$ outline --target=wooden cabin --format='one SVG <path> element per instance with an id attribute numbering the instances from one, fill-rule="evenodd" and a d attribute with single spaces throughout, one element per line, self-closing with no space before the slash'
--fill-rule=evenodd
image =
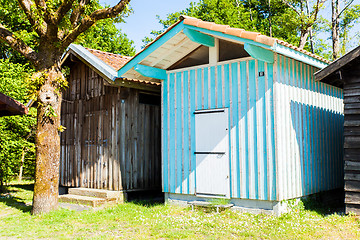
<path id="1" fill-rule="evenodd" d="M 23 105 L 23 104 L 8 96 L 0 92 L 0 117 L 4 116 L 23 115 L 28 113 L 28 108 Z"/>
<path id="2" fill-rule="evenodd" d="M 344 149 L 344 179 L 345 183 L 344 187 L 345 191 L 345 201 L 346 213 L 353 212 L 359 215 L 360 213 L 360 46 L 333 62 L 334 63 L 319 71 L 315 75 L 315 79 L 339 88 L 343 89 L 344 95 L 344 126 L 339 126 L 340 129 L 344 128 L 344 142 L 342 146 Z"/>
<path id="3" fill-rule="evenodd" d="M 322 82 L 315 82 L 313 74 L 320 69 L 328 65 L 328 61 L 288 43 L 256 33 L 182 16 L 179 21 L 167 30 L 122 67 L 118 70 L 118 76 L 156 82 L 162 80 L 162 187 L 168 202 L 183 204 L 198 201 L 208 201 L 214 198 L 225 198 L 240 209 L 279 213 L 283 211 L 282 201 L 301 197 L 342 187 L 343 183 L 342 127 L 343 122 L 342 89 Z"/>
<path id="4" fill-rule="evenodd" d="M 61 114 L 61 123 L 66 129 L 61 135 L 61 149 L 60 186 L 67 187 L 77 187 L 112 190 L 125 192 L 136 191 L 157 190 L 161 191 L 161 130 L 160 84 L 156 82 L 148 82 L 134 79 L 118 78 L 116 71 L 131 58 L 86 48 L 72 44 L 63 58 L 63 66 L 69 67 L 70 73 L 68 80 L 69 86 L 63 94 Z"/>

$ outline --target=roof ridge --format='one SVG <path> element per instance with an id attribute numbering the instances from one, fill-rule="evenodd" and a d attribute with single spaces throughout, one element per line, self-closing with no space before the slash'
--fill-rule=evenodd
<path id="1" fill-rule="evenodd" d="M 123 55 L 109 52 L 103 51 L 96 49 L 89 48 L 85 47 L 85 49 L 92 51 L 96 51 L 97 52 L 106 54 L 113 55 L 118 57 L 131 59 L 133 57 L 129 56 Z"/>

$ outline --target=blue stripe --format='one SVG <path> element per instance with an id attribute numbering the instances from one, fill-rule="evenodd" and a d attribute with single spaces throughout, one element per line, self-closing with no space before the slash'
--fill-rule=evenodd
<path id="1" fill-rule="evenodd" d="M 169 138 L 170 146 L 170 155 L 169 159 L 170 165 L 170 173 L 169 171 L 170 177 L 170 192 L 175 193 L 176 182 L 175 175 L 176 177 L 175 168 L 175 164 L 171 164 L 175 162 L 175 155 L 176 151 L 175 142 L 175 102 L 175 74 L 170 74 L 170 81 L 169 86 L 170 84 L 169 94 L 170 114 L 170 140 Z"/>
<path id="2" fill-rule="evenodd" d="M 259 164 L 258 161 L 259 161 L 257 151 L 258 142 L 257 135 L 257 126 L 256 105 L 256 98 L 255 69 L 255 62 L 256 61 L 253 60 L 249 61 L 249 91 L 250 103 L 250 107 L 253 108 L 253 121 L 252 125 L 253 129 L 253 140 L 254 142 L 252 148 L 253 154 L 253 159 L 250 160 L 254 161 L 254 169 L 252 169 L 252 173 L 255 178 L 255 183 L 254 181 L 255 187 L 255 199 L 259 199 L 259 188 L 258 169 Z"/>
<path id="3" fill-rule="evenodd" d="M 229 107 L 230 106 L 229 91 L 229 64 L 225 64 L 224 67 L 224 75 L 225 91 L 225 107 Z"/>
<path id="4" fill-rule="evenodd" d="M 230 72 L 229 74 L 230 69 L 229 64 L 225 64 L 227 65 L 224 65 L 224 73 L 225 91 L 225 105 L 226 107 L 230 107 L 230 86 L 229 88 L 230 80 Z M 228 135 L 229 146 L 228 150 L 229 154 L 229 175 L 231 172 L 232 163 L 231 165 L 232 158 L 231 153 L 231 148 L 232 144 L 231 139 L 231 132 L 230 130 Z M 231 131 L 231 118 L 232 117 L 228 116 L 228 125 Z M 230 182 L 230 196 L 232 195 L 231 184 Z M 230 174 L 230 179 L 231 179 L 231 175 Z M 230 110 L 229 113 L 230 115 Z"/>
<path id="5" fill-rule="evenodd" d="M 204 109 L 208 109 L 209 107 L 209 98 L 208 100 L 209 96 L 209 88 L 208 84 L 209 76 L 208 68 L 206 68 L 208 67 L 204 68 L 204 79 L 203 83 L 204 89 Z"/>
<path id="6" fill-rule="evenodd" d="M 295 104 L 298 105 L 298 117 L 299 127 L 298 132 L 300 133 L 299 140 L 300 163 L 301 171 L 301 181 L 302 194 L 303 196 L 306 191 L 306 187 L 305 180 L 306 179 L 305 174 L 305 166 L 304 141 L 304 137 L 303 139 L 305 129 L 304 124 L 303 113 L 303 109 L 302 104 Z M 303 82 L 301 76 L 301 63 L 297 61 L 296 64 L 296 70 L 297 76 L 298 88 L 301 89 L 303 88 Z"/>
<path id="7" fill-rule="evenodd" d="M 329 149 L 329 145 L 332 141 L 332 139 L 329 139 L 330 137 L 331 126 L 329 124 L 333 121 L 332 116 L 332 115 L 329 110 L 326 110 L 326 115 L 328 116 L 323 116 L 323 118 L 322 120 L 325 124 L 325 137 L 322 142 L 323 142 L 326 148 L 325 147 L 326 159 L 323 161 L 327 160 L 327 163 L 330 159 L 330 164 L 328 163 L 328 167 L 323 166 L 326 171 L 327 189 L 330 189 L 331 185 L 330 186 L 331 179 L 330 172 L 329 170 L 333 167 L 332 164 L 332 160 L 333 152 L 332 154 L 333 149 Z M 327 96 L 330 95 L 330 86 L 328 85 L 326 85 L 326 94 Z M 321 181 L 319 181 L 319 184 L 321 184 Z M 327 100 L 326 100 L 324 101 L 329 101 Z M 327 141 L 327 145 L 326 143 Z"/>
<path id="8" fill-rule="evenodd" d="M 261 101 L 262 107 L 260 110 L 262 114 L 262 119 L 260 119 L 262 122 L 262 127 L 259 126 L 262 131 L 262 150 L 261 148 L 263 155 L 263 169 L 262 176 L 264 183 L 263 181 L 264 187 L 263 185 L 264 190 L 263 195 L 264 193 L 264 199 L 268 201 L 268 182 L 267 175 L 268 177 L 267 149 L 267 131 L 266 124 L 267 120 L 266 115 L 266 106 L 265 95 L 266 91 L 265 86 L 265 76 L 263 77 L 259 77 L 258 82 L 259 101 Z M 265 65 L 263 61 L 258 61 L 258 72 L 265 72 Z"/>
<path id="9" fill-rule="evenodd" d="M 189 153 L 188 155 L 189 149 L 189 127 L 191 126 L 188 126 L 189 112 L 188 105 L 189 107 L 189 93 L 188 88 L 189 90 L 189 84 L 188 71 L 184 71 L 183 80 L 183 91 L 184 97 L 183 95 L 184 111 L 183 113 L 184 117 L 184 121 L 182 125 L 184 131 L 183 135 L 184 149 L 184 157 L 183 155 L 184 161 L 184 180 L 182 181 L 186 180 L 186 187 L 187 185 L 186 191 L 184 188 L 183 191 L 184 193 L 189 194 Z"/>
<path id="10" fill-rule="evenodd" d="M 216 92 L 215 94 L 216 86 L 216 82 L 215 67 L 211 67 L 210 70 L 210 83 L 211 99 L 211 106 L 209 107 L 213 108 L 216 108 Z"/>
<path id="11" fill-rule="evenodd" d="M 202 93 L 203 89 L 202 85 L 203 87 L 202 77 L 202 73 L 201 69 L 197 69 L 197 99 L 197 109 L 202 109 L 203 102 L 202 101 Z"/>
<path id="12" fill-rule="evenodd" d="M 244 161 L 245 169 L 243 169 L 243 178 L 241 179 L 242 185 L 242 186 L 246 188 L 246 198 L 249 198 L 249 168 L 248 147 L 248 124 L 247 115 L 248 109 L 247 94 L 248 96 L 247 89 L 247 62 L 241 62 L 240 65 L 240 75 L 241 87 L 240 85 L 241 93 L 241 119 L 244 119 L 244 123 L 243 121 L 244 127 L 244 132 L 241 132 L 242 155 L 242 161 Z"/>
<path id="13" fill-rule="evenodd" d="M 269 200 L 276 200 L 277 191 L 276 172 L 276 163 L 275 142 L 275 138 L 274 111 L 274 95 L 273 97 L 274 91 L 274 80 L 273 73 L 274 69 L 273 68 L 273 64 L 268 64 L 268 86 L 270 93 L 270 117 L 271 115 L 270 123 L 271 129 L 270 127 L 271 141 L 269 144 L 269 147 L 271 150 L 272 155 L 270 155 L 270 159 L 272 164 L 271 169 L 270 168 L 268 169 L 272 171 L 270 175 L 272 179 L 272 188 L 268 190 L 272 191 L 271 192 L 271 196 Z"/>
<path id="14" fill-rule="evenodd" d="M 218 90 L 217 97 L 218 95 L 217 103 L 217 107 L 219 108 L 223 107 L 222 97 L 223 99 L 222 90 L 222 66 L 217 66 L 217 82 L 218 80 L 217 85 Z"/>
<path id="15" fill-rule="evenodd" d="M 180 72 L 176 74 L 176 127 L 175 125 L 176 129 L 175 128 L 176 134 L 176 145 L 175 147 L 177 152 L 176 155 L 176 165 L 177 163 L 176 174 L 177 179 L 176 182 L 176 188 L 180 187 L 180 192 L 182 192 L 182 168 L 183 164 L 182 163 L 183 159 L 182 152 L 182 140 L 182 127 L 181 129 L 182 123 L 182 113 L 181 108 L 182 102 L 181 93 L 183 92 L 182 89 L 181 74 Z"/>
<path id="16" fill-rule="evenodd" d="M 240 186 L 239 182 L 240 176 L 239 155 L 239 151 L 237 150 L 239 147 L 239 123 L 238 102 L 238 63 L 232 63 L 231 66 L 232 92 L 232 96 L 233 110 L 232 114 L 233 120 L 233 128 L 235 128 L 235 134 L 236 136 L 234 145 L 236 150 L 235 149 L 236 159 L 233 160 L 234 164 L 234 165 L 231 167 L 236 169 L 236 176 L 231 176 L 230 180 L 231 179 L 235 179 L 235 181 L 230 181 L 235 183 L 234 184 L 233 189 L 235 190 L 232 194 L 233 197 L 237 197 L 238 198 L 240 194 Z M 230 171 L 231 175 L 232 171 Z"/>
<path id="17" fill-rule="evenodd" d="M 196 146 L 195 137 L 195 115 L 193 114 L 196 109 L 195 104 L 196 93 L 195 92 L 195 77 L 196 73 L 195 70 L 190 70 L 190 95 L 191 103 L 190 110 L 191 116 L 190 114 L 191 121 L 191 125 L 190 123 L 191 129 L 191 156 L 191 172 L 192 172 L 194 176 L 194 180 L 193 185 L 188 188 L 190 192 L 195 192 L 196 180 L 196 158 L 194 153 L 195 151 L 195 144 Z M 190 190 L 192 187 L 191 191 Z"/>
<path id="18" fill-rule="evenodd" d="M 163 170 L 163 191 L 165 192 L 169 192 L 169 187 L 168 189 L 169 184 L 168 177 L 169 179 L 168 172 L 168 168 L 169 164 L 168 159 L 168 130 L 167 132 L 168 126 L 168 115 L 169 113 L 167 109 L 168 107 L 168 86 L 169 82 L 168 77 L 167 78 L 163 83 L 163 133 L 162 131 L 163 137 L 163 145 L 162 149 L 163 155 L 163 166 L 162 164 Z"/>

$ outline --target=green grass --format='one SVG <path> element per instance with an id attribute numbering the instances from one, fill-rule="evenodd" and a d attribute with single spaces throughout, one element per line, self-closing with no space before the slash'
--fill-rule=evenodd
<path id="1" fill-rule="evenodd" d="M 32 185 L 29 181 L 12 185 L 9 189 L 10 195 L 0 196 L 0 239 L 11 239 L 15 238 L 26 239 L 113 239 L 121 238 L 126 239 L 242 239 L 246 238 L 281 239 L 360 239 L 360 224 L 357 218 L 351 215 L 347 216 L 332 214 L 326 209 L 322 209 L 317 206 L 310 206 L 312 210 L 307 210 L 305 206 L 309 206 L 309 203 L 302 203 L 292 208 L 292 211 L 279 217 L 264 215 L 257 215 L 227 211 L 219 213 L 198 210 L 192 211 L 188 208 L 140 203 L 126 203 L 96 211 L 91 210 L 81 212 L 77 212 L 64 209 L 60 209 L 51 213 L 32 217 L 30 213 L 31 207 L 25 205 L 31 203 L 32 193 Z"/>

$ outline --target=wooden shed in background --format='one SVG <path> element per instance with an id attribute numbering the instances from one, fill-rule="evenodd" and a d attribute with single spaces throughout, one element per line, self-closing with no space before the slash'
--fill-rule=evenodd
<path id="1" fill-rule="evenodd" d="M 345 172 L 344 176 L 345 184 L 345 205 L 347 213 L 353 212 L 359 215 L 360 213 L 360 46 L 333 62 L 333 63 L 325 68 L 315 73 L 315 79 L 317 80 L 343 89 L 344 99 L 344 152 Z"/>
<path id="2" fill-rule="evenodd" d="M 116 71 L 131 58 L 118 55 L 85 48 L 72 44 L 63 58 L 63 66 L 70 67 L 70 74 L 68 78 L 69 86 L 63 94 L 63 98 L 61 114 L 61 124 L 67 128 L 61 135 L 61 149 L 60 186 L 69 187 L 78 187 L 122 191 L 126 192 L 130 191 L 161 190 L 161 142 L 160 83 L 132 79 L 118 78 Z"/>

